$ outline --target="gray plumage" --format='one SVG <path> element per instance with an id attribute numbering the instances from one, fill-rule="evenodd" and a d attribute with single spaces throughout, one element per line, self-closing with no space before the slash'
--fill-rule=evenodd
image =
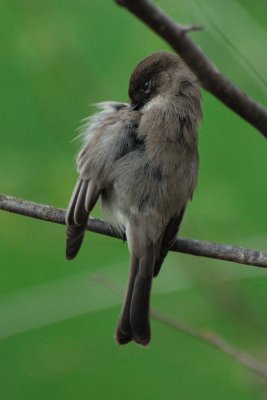
<path id="1" fill-rule="evenodd" d="M 149 306 L 152 278 L 159 273 L 162 263 L 178 232 L 187 203 L 192 197 L 197 181 L 199 161 L 198 156 L 198 124 L 201 118 L 201 98 L 196 78 L 178 56 L 165 52 L 157 52 L 140 62 L 132 74 L 129 85 L 130 104 L 109 102 L 99 104 L 100 112 L 91 118 L 85 137 L 84 144 L 77 158 L 79 178 L 71 198 L 66 215 L 67 231 L 67 246 L 66 255 L 68 259 L 74 258 L 80 249 L 89 215 L 99 197 L 103 208 L 110 222 L 118 229 L 125 231 L 131 256 L 129 282 L 121 315 L 116 332 L 116 341 L 121 344 L 127 343 L 132 340 L 144 346 L 150 342 Z"/>

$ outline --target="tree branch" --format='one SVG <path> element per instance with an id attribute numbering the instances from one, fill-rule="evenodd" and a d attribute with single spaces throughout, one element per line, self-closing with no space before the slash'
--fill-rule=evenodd
<path id="1" fill-rule="evenodd" d="M 266 380 L 267 378 L 267 364 L 244 352 L 225 340 L 225 339 L 212 331 L 208 329 L 202 330 L 187 323 L 174 318 L 167 315 L 156 309 L 152 309 L 151 314 L 152 318 L 172 328 L 177 331 L 182 332 L 209 345 L 214 347 L 226 354 L 254 372 Z"/>
<path id="2" fill-rule="evenodd" d="M 235 262 L 241 264 L 251 265 L 264 268 L 267 268 L 267 253 L 260 251 L 224 244 L 219 244 L 205 241 L 188 239 L 186 238 L 178 238 L 172 246 L 171 251 L 184 253 L 199 256 Z M 65 210 L 20 199 L 2 194 L 0 194 L 0 209 L 29 217 L 47 221 L 65 225 Z M 124 240 L 123 234 L 121 235 L 107 223 L 101 220 L 90 217 L 88 223 L 87 230 L 100 234 Z"/>
<path id="3" fill-rule="evenodd" d="M 216 334 L 210 330 L 202 330 L 184 321 L 179 320 L 169 316 L 159 310 L 152 308 L 151 311 L 151 317 L 163 324 L 177 331 L 188 335 L 209 345 L 226 354 L 237 361 L 242 365 L 253 371 L 255 373 L 266 380 L 267 378 L 267 364 L 244 352 L 225 340 L 224 338 Z M 99 274 L 94 274 L 92 278 L 94 281 L 98 282 L 120 297 L 122 297 L 122 292 L 115 282 L 104 276 Z"/>
<path id="4" fill-rule="evenodd" d="M 158 7 L 148 0 L 115 0 L 116 3 L 126 8 L 147 25 L 170 45 L 183 59 L 195 74 L 203 87 L 236 113 L 242 118 L 259 130 L 267 138 L 267 109 L 247 95 L 243 92 L 222 74 L 194 42 L 191 38 L 186 35 L 188 31 L 199 30 L 199 26 L 195 25 L 189 27 L 185 27 L 177 23 L 169 17 Z"/>

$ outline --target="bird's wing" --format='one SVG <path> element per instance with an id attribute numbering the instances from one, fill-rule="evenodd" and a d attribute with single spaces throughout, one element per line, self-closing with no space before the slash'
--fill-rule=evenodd
<path id="1" fill-rule="evenodd" d="M 100 195 L 102 190 L 108 187 L 110 175 L 114 162 L 127 153 L 133 150 L 135 146 L 135 134 L 138 123 L 138 113 L 131 111 L 128 105 L 123 103 L 109 102 L 99 103 L 100 112 L 96 114 L 90 119 L 85 135 L 84 144 L 77 158 L 77 166 L 79 177 L 73 192 L 66 213 L 67 235 L 66 258 L 71 259 L 77 255 L 82 243 L 89 215 Z"/>
<path id="2" fill-rule="evenodd" d="M 156 277 L 160 271 L 163 262 L 169 250 L 173 244 L 177 236 L 183 217 L 185 210 L 185 205 L 181 210 L 179 214 L 174 215 L 170 220 L 164 232 L 161 245 L 161 249 L 159 254 L 156 260 L 154 270 L 154 277 Z"/>
<path id="3" fill-rule="evenodd" d="M 69 259 L 73 259 L 77 254 L 81 246 L 86 228 L 89 215 L 90 212 L 94 206 L 98 198 L 100 193 L 100 189 L 96 186 L 93 180 L 79 178 L 72 194 L 66 214 L 67 234 L 66 257 Z"/>

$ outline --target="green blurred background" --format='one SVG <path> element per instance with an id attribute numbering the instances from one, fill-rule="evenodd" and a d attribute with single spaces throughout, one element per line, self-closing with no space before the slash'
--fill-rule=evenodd
<path id="1" fill-rule="evenodd" d="M 78 258 L 71 263 L 64 259 L 65 227 L 2 212 L 0 216 L 1 231 L 0 252 L 1 273 L 0 288 L 0 399 L 149 399 L 267 399 L 267 388 L 265 382 L 234 360 L 210 346 L 157 322 L 152 322 L 153 338 L 150 348 L 144 349 L 132 344 L 119 348 L 114 341 L 114 330 L 122 300 L 100 282 L 99 277 L 111 281 L 123 290 L 127 277 L 128 253 L 126 245 L 119 241 L 89 233 Z M 132 16 L 109 0 L 46 0 L 2 0 L 0 7 L 1 66 L 0 81 L 0 126 L 1 130 L 0 163 L 1 192 L 34 201 L 66 208 L 76 177 L 74 158 L 80 143 L 72 141 L 81 120 L 93 112 L 90 104 L 105 100 L 127 101 L 127 84 L 131 71 L 139 60 L 156 50 L 168 49 L 167 45 Z M 204 120 L 201 128 L 200 143 L 201 169 L 199 183 L 193 202 L 189 207 L 181 232 L 182 236 L 234 244 L 267 250 L 266 217 L 267 187 L 267 142 L 259 133 L 207 93 L 203 93 Z M 167 314 L 205 330 L 213 330 L 238 347 L 267 363 L 267 272 L 255 268 L 179 254 L 169 254 L 161 274 L 154 282 L 152 304 Z M 233 0 L 218 1 L 206 0 L 162 0 L 156 2 L 181 23 L 203 23 L 206 29 L 191 35 L 223 72 L 253 97 L 266 105 L 267 35 L 267 1 Z M 95 210 L 94 216 L 99 216 L 101 211 Z"/>

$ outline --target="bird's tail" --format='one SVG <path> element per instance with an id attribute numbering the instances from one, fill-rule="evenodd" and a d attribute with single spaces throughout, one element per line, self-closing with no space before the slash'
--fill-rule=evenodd
<path id="1" fill-rule="evenodd" d="M 131 261 L 128 286 L 120 319 L 119 320 L 116 332 L 116 339 L 119 344 L 126 344 L 132 340 L 139 344 L 146 346 L 149 344 L 151 338 L 150 319 L 150 297 L 155 261 L 155 251 L 154 246 L 151 246 L 146 249 L 142 256 L 138 259 L 133 253 L 131 256 Z"/>

